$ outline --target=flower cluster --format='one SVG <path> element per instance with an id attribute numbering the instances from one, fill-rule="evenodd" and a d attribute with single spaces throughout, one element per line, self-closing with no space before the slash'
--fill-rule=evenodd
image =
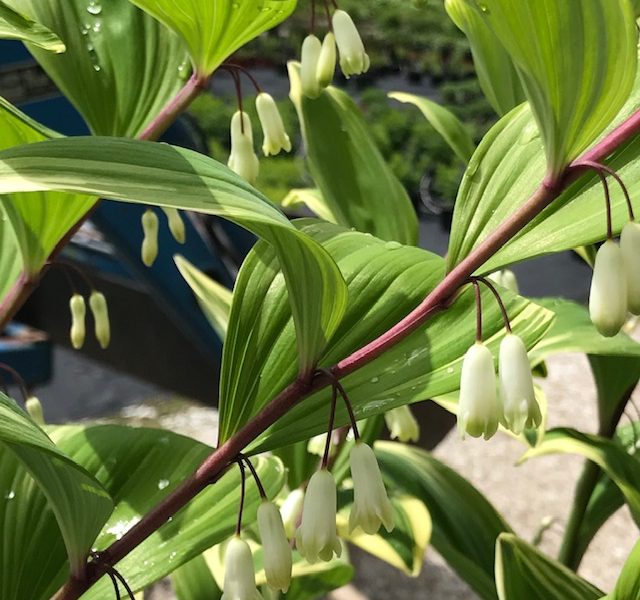
<path id="1" fill-rule="evenodd" d="M 228 161 L 228 167 L 252 184 L 256 181 L 259 171 L 259 160 L 254 150 L 252 124 L 248 114 L 240 108 L 232 117 L 230 130 L 231 142 L 231 151 Z M 269 93 L 259 92 L 256 98 L 256 109 L 263 132 L 263 140 L 262 149 L 265 156 L 276 155 L 282 150 L 289 152 L 292 148 L 290 139 L 285 130 L 282 119 L 274 99 Z"/>
<path id="2" fill-rule="evenodd" d="M 317 98 L 320 94 L 333 80 L 338 54 L 341 70 L 346 78 L 369 71 L 370 61 L 359 33 L 349 14 L 343 10 L 337 9 L 333 14 L 331 21 L 331 30 L 325 36 L 322 42 L 313 33 L 308 35 L 303 42 L 301 52 L 301 81 L 302 93 L 309 98 Z"/>
<path id="3" fill-rule="evenodd" d="M 603 243 L 596 255 L 590 292 L 589 309 L 591 320 L 602 335 L 609 337 L 617 334 L 626 321 L 627 313 L 640 314 L 640 271 L 637 267 L 637 259 L 640 254 L 640 223 L 628 222 L 622 230 L 619 245 L 610 238 Z"/>
<path id="4" fill-rule="evenodd" d="M 94 333 L 102 349 L 106 349 L 110 342 L 110 326 L 107 303 L 104 294 L 93 289 L 89 298 L 89 304 L 94 321 Z M 71 316 L 70 339 L 72 345 L 74 349 L 80 349 L 84 344 L 86 333 L 86 306 L 84 297 L 75 291 L 71 297 L 69 303 Z"/>
<path id="5" fill-rule="evenodd" d="M 305 494 L 300 490 L 293 491 L 279 510 L 274 503 L 264 499 L 258 510 L 257 518 L 259 535 L 263 547 L 264 567 L 267 584 L 274 590 L 286 592 L 290 586 L 292 569 L 292 556 L 289 538 L 300 521 L 295 534 L 296 546 L 300 554 L 310 563 L 331 560 L 342 553 L 342 546 L 337 534 L 336 520 L 337 506 L 337 491 L 335 479 L 330 471 L 324 466 L 310 478 Z M 394 526 L 393 510 L 385 489 L 376 457 L 371 447 L 357 440 L 350 453 L 350 466 L 354 489 L 354 502 L 349 519 L 349 532 L 359 528 L 370 535 L 376 533 L 382 524 L 390 532 Z M 229 541 L 225 554 L 225 568 L 223 600 L 258 600 L 262 598 L 257 590 L 250 546 L 237 535 Z"/>

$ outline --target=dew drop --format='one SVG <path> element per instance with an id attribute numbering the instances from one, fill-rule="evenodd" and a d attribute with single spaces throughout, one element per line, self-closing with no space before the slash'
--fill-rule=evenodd
<path id="1" fill-rule="evenodd" d="M 390 241 L 385 243 L 385 249 L 390 250 L 394 250 L 398 249 L 402 247 L 402 244 L 396 241 Z"/>
<path id="2" fill-rule="evenodd" d="M 96 16 L 102 13 L 102 6 L 97 2 L 94 0 L 92 0 L 87 7 L 87 12 L 92 15 Z"/>
<path id="3" fill-rule="evenodd" d="M 169 554 L 169 559 L 170 561 L 174 559 L 177 555 L 178 554 L 174 551 Z"/>
<path id="4" fill-rule="evenodd" d="M 98 72 L 101 71 L 101 67 L 98 63 L 94 63 L 93 66 L 94 71 Z"/>
<path id="5" fill-rule="evenodd" d="M 379 382 L 379 377 L 376 376 L 376 377 L 371 378 L 370 382 L 375 384 Z"/>
<path id="6" fill-rule="evenodd" d="M 16 495 L 14 490 L 11 490 L 5 494 L 5 499 L 8 500 L 12 500 L 15 498 L 15 494 Z"/>
<path id="7" fill-rule="evenodd" d="M 448 367 L 447 369 L 447 373 L 449 374 L 453 374 L 454 372 L 454 368 L 452 367 Z"/>
<path id="8" fill-rule="evenodd" d="M 169 486 L 169 480 L 165 479 L 161 479 L 160 481 L 159 479 L 157 486 L 159 490 L 163 490 Z"/>

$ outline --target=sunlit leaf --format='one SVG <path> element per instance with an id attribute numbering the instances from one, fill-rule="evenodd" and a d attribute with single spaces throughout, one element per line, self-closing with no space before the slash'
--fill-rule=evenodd
<path id="1" fill-rule="evenodd" d="M 332 86 L 326 88 L 317 99 L 309 99 L 301 93 L 298 63 L 289 63 L 289 75 L 291 83 L 290 97 L 296 107 L 302 128 L 310 173 L 321 193 L 324 203 L 338 224 L 372 234 L 382 239 L 413 245 L 417 244 L 418 226 L 416 214 L 408 194 L 382 156 L 377 147 L 364 116 L 347 93 Z"/>
<path id="2" fill-rule="evenodd" d="M 603 593 L 588 582 L 560 563 L 546 556 L 536 548 L 513 534 L 504 533 L 499 536 L 496 546 L 496 581 L 499 600 L 520 600 L 524 598 L 535 600 L 595 600 L 602 597 Z"/>
<path id="3" fill-rule="evenodd" d="M 298 360 L 302 373 L 310 370 L 338 325 L 346 307 L 347 295 L 346 285 L 335 263 L 319 244 L 293 227 L 282 213 L 261 194 L 229 169 L 204 155 L 165 144 L 102 137 L 77 137 L 54 140 L 12 148 L 0 153 L 0 192 L 61 190 L 71 192 L 86 192 L 113 199 L 181 208 L 219 215 L 236 222 L 269 241 L 274 247 L 285 275 L 297 329 Z"/>
<path id="4" fill-rule="evenodd" d="M 201 74 L 209 75 L 229 56 L 242 46 L 262 33 L 274 27 L 287 18 L 296 7 L 297 0 L 181 0 L 178 4 L 173 0 L 131 0 L 136 4 L 181 36 L 187 46 L 196 70 Z"/>
<path id="5" fill-rule="evenodd" d="M 35 45 L 48 51 L 58 53 L 66 51 L 65 45 L 56 34 L 45 27 L 13 9 L 4 2 L 0 0 L 0 38 L 21 40 Z"/>
<path id="6" fill-rule="evenodd" d="M 640 542 L 637 542 L 627 559 L 617 581 L 613 592 L 606 596 L 606 600 L 640 600 Z"/>
<path id="7" fill-rule="evenodd" d="M 435 130 L 439 133 L 460 159 L 467 165 L 475 150 L 475 145 L 469 132 L 465 126 L 452 112 L 435 102 L 427 98 L 400 92 L 392 92 L 387 96 L 400 102 L 413 104 L 419 109 Z"/>

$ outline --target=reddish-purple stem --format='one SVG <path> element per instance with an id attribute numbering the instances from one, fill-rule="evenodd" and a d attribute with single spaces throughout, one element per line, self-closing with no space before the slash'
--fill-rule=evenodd
<path id="1" fill-rule="evenodd" d="M 459 289 L 479 267 L 552 202 L 584 170 L 578 167 L 580 160 L 600 161 L 640 132 L 640 110 L 579 159 L 570 165 L 553 181 L 545 179 L 528 200 L 448 273 L 441 283 L 429 294 L 422 303 L 391 329 L 338 363 L 330 370 L 334 377 L 341 378 L 370 362 L 415 330 L 433 315 L 447 307 Z M 102 554 L 113 566 L 146 539 L 209 484 L 214 482 L 237 457 L 245 447 L 265 431 L 298 402 L 312 393 L 332 383 L 332 378 L 324 374 L 309 374 L 290 384 L 241 429 L 210 455 L 194 473 L 150 511 L 120 539 L 115 542 Z M 55 597 L 55 600 L 76 600 L 104 574 L 104 570 L 87 568 L 83 580 L 71 578 Z"/>

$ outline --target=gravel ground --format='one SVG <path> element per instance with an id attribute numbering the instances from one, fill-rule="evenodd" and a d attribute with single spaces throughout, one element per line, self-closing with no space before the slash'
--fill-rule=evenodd
<path id="1" fill-rule="evenodd" d="M 499 434 L 489 442 L 474 440 L 460 441 L 453 430 L 433 453 L 470 480 L 490 499 L 520 536 L 532 540 L 544 519 L 552 516 L 553 524 L 543 537 L 541 548 L 552 555 L 557 552 L 572 499 L 574 483 L 579 474 L 582 462 L 578 457 L 562 455 L 543 457 L 515 466 L 524 448 L 520 443 L 504 434 Z M 352 554 L 358 574 L 354 584 L 333 594 L 334 600 L 386 600 L 391 597 L 406 600 L 470 600 L 478 598 L 449 568 L 433 549 L 428 550 L 423 571 L 417 579 L 409 578 L 361 551 L 353 549 Z M 547 362 L 549 377 L 540 381 L 549 399 L 548 427 L 569 426 L 595 433 L 597 420 L 594 388 L 590 377 L 586 358 L 578 353 L 554 356 Z M 604 591 L 610 590 L 625 559 L 638 537 L 638 531 L 625 507 L 615 514 L 596 537 L 585 557 L 580 573 Z M 198 438 L 207 443 L 212 443 L 217 422 L 215 412 L 211 409 L 195 407 L 175 415 L 170 406 L 163 406 L 158 413 L 158 404 L 143 404 L 125 408 L 121 414 L 142 424 L 154 423 Z M 165 585 L 156 589 L 150 597 L 154 600 L 171 600 L 173 596 Z"/>

